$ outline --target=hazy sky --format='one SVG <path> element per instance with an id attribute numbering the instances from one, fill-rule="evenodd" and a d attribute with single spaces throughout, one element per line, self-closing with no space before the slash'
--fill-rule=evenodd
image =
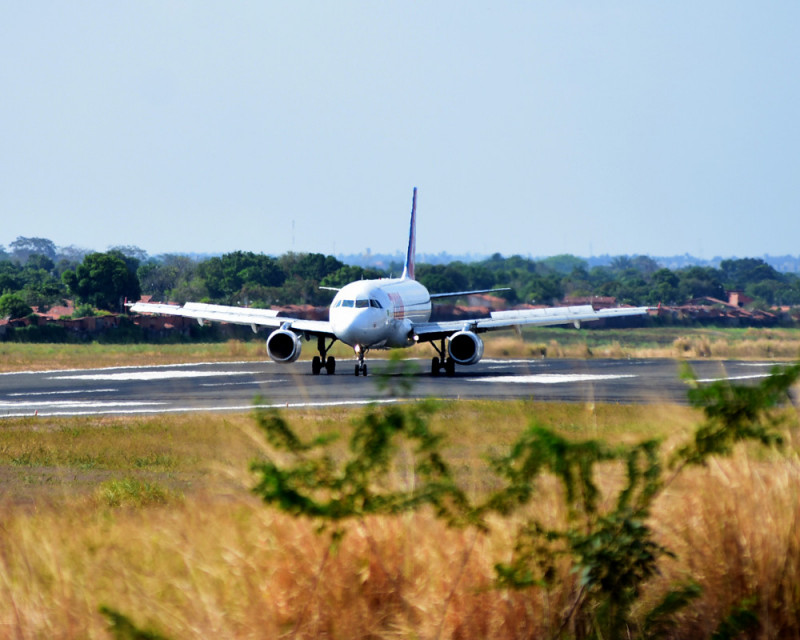
<path id="1" fill-rule="evenodd" d="M 3 2 L 0 38 L 0 245 L 22 236 L 50 237 L 56 244 L 99 249 L 130 243 L 150 252 L 223 252 L 239 249 L 278 254 L 291 250 L 335 253 L 404 251 L 413 185 L 418 187 L 418 251 L 429 253 L 577 254 L 724 255 L 800 254 L 800 3 L 795 1 L 523 2 L 198 2 Z"/>

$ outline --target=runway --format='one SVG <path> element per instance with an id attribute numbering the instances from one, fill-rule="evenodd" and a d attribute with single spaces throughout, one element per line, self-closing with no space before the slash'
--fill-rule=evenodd
<path id="1" fill-rule="evenodd" d="M 293 408 L 306 407 L 347 406 L 411 398 L 432 397 L 452 399 L 482 398 L 627 403 L 686 402 L 686 383 L 679 378 L 680 363 L 670 360 L 559 360 L 484 360 L 475 366 L 458 368 L 454 377 L 430 377 L 427 360 L 404 361 L 411 371 L 400 376 L 391 360 L 369 359 L 369 377 L 352 376 L 350 362 L 339 362 L 337 375 L 312 375 L 307 361 L 286 365 L 266 362 L 233 362 L 10 373 L 0 374 L 0 417 L 146 414 L 204 411 L 248 411 L 258 397 L 260 405 Z M 689 363 L 703 382 L 723 378 L 755 381 L 766 376 L 775 362 L 696 361 Z"/>

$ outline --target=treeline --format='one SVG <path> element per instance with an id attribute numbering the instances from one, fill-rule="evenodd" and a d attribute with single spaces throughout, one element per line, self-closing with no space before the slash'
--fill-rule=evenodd
<path id="1" fill-rule="evenodd" d="M 21 317 L 30 313 L 33 306 L 45 308 L 61 304 L 65 298 L 75 299 L 83 315 L 94 309 L 121 311 L 123 301 L 150 295 L 154 300 L 180 302 L 197 301 L 264 307 L 297 304 L 326 305 L 332 296 L 320 286 L 338 287 L 357 279 L 396 276 L 403 266 L 395 263 L 386 270 L 348 265 L 332 256 L 312 253 L 288 253 L 278 257 L 241 251 L 201 260 L 170 254 L 152 257 L 138 247 L 118 246 L 103 252 L 84 252 L 73 247 L 58 248 L 48 239 L 20 237 L 5 250 L 0 246 L 0 316 Z M 779 272 L 760 258 L 722 260 L 718 268 L 695 266 L 672 270 L 645 256 L 618 256 L 608 265 L 590 267 L 585 260 L 567 254 L 539 260 L 496 254 L 479 262 L 417 265 L 417 278 L 433 293 L 509 286 L 511 290 L 502 294 L 511 303 L 553 304 L 568 296 L 613 296 L 621 303 L 640 305 L 677 305 L 701 296 L 724 298 L 729 290 L 743 291 L 759 307 L 800 304 L 800 275 Z"/>

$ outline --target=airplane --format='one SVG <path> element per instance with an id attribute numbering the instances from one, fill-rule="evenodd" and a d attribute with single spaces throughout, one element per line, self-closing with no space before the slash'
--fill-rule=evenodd
<path id="1" fill-rule="evenodd" d="M 431 300 L 504 290 L 490 289 L 431 294 L 415 277 L 416 213 L 417 187 L 413 191 L 409 239 L 403 272 L 400 277 L 356 281 L 339 288 L 323 287 L 337 292 L 329 308 L 329 319 L 324 321 L 278 316 L 280 311 L 190 302 L 183 305 L 138 302 L 128 305 L 132 312 L 161 314 L 194 318 L 202 325 L 207 321 L 219 321 L 251 326 L 255 333 L 262 327 L 274 329 L 266 340 L 266 352 L 275 363 L 295 362 L 301 355 L 302 341 L 316 338 L 318 354 L 312 358 L 311 373 L 317 376 L 324 369 L 329 376 L 335 373 L 336 359 L 327 353 L 337 340 L 353 348 L 357 362 L 354 369 L 355 376 L 366 376 L 368 372 L 365 356 L 372 349 L 402 348 L 428 342 L 438 354 L 431 359 L 431 374 L 435 376 L 444 371 L 449 377 L 454 375 L 456 365 L 465 366 L 478 364 L 485 348 L 479 333 L 528 325 L 542 326 L 572 324 L 578 329 L 581 323 L 599 320 L 603 318 L 647 314 L 648 307 L 630 307 L 595 310 L 589 305 L 492 312 L 490 316 L 474 319 L 430 322 Z"/>

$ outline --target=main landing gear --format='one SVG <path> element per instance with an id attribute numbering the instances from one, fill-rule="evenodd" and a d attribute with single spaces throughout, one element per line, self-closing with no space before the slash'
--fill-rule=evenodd
<path id="1" fill-rule="evenodd" d="M 355 366 L 355 376 L 362 375 L 366 377 L 368 371 L 366 363 L 364 361 L 365 356 L 368 350 L 369 349 L 363 349 L 360 345 L 356 345 L 354 348 L 356 354 L 358 358 L 358 362 Z"/>
<path id="2" fill-rule="evenodd" d="M 319 375 L 323 367 L 328 375 L 334 375 L 336 363 L 334 356 L 328 357 L 326 356 L 328 351 L 336 341 L 336 337 L 325 347 L 325 338 L 322 336 L 318 336 L 318 344 L 317 344 L 320 355 L 318 356 L 314 356 L 312 360 L 312 374 Z"/>
<path id="3" fill-rule="evenodd" d="M 446 357 L 445 339 L 442 339 L 439 347 L 433 342 L 430 343 L 432 347 L 436 350 L 439 355 L 432 358 L 431 365 L 431 376 L 437 376 L 442 369 L 445 371 L 447 376 L 452 377 L 455 373 L 455 362 L 451 357 Z"/>

